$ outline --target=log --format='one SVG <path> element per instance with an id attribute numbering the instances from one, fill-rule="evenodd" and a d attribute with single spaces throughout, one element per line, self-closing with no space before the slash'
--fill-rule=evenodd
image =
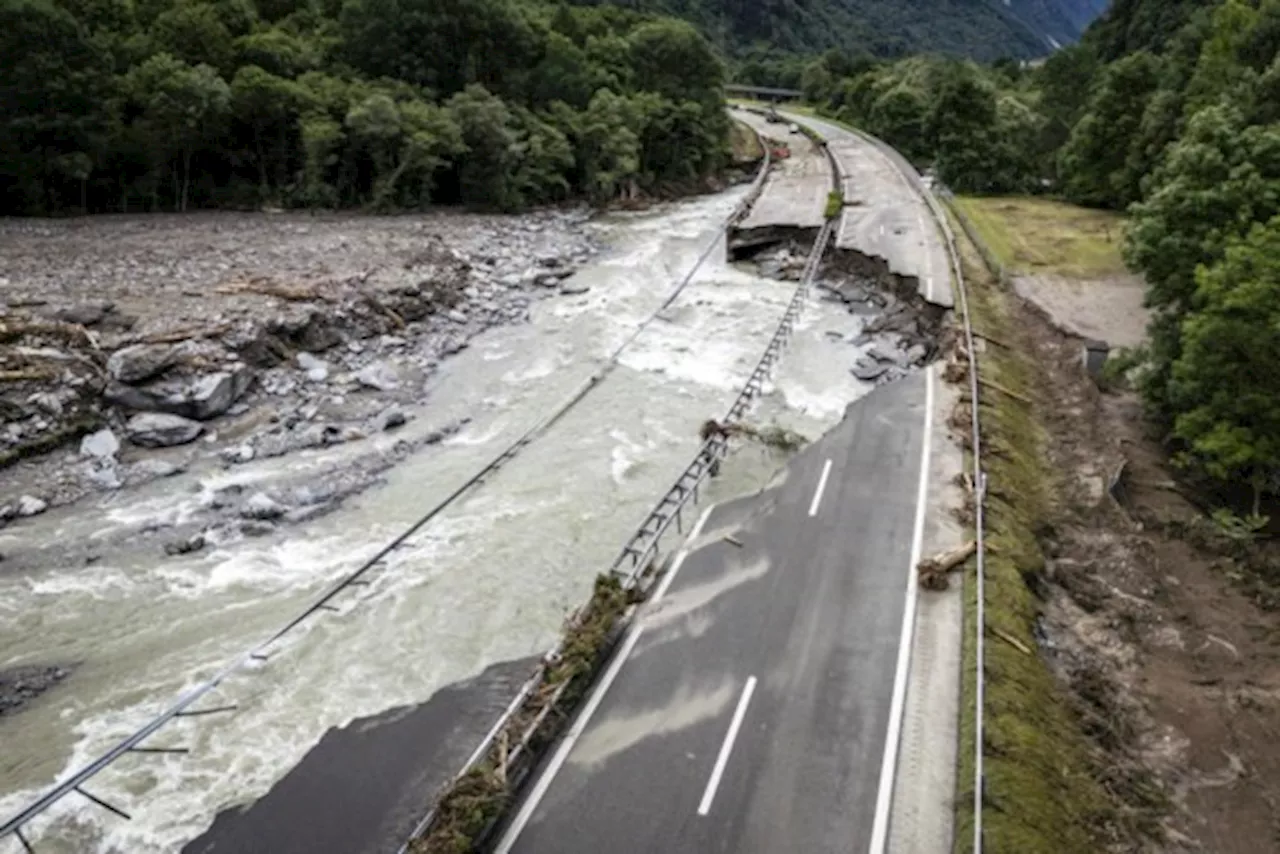
<path id="1" fill-rule="evenodd" d="M 1027 396 L 1012 390 L 993 381 L 980 376 L 979 381 L 980 385 L 986 388 L 990 388 L 1029 405 L 1033 405 L 1034 402 Z"/>
<path id="2" fill-rule="evenodd" d="M 989 629 L 995 636 L 1009 644 L 1024 654 L 1028 655 L 1032 654 L 1032 650 L 1025 644 L 1011 635 L 995 626 L 988 626 Z"/>
<path id="3" fill-rule="evenodd" d="M 148 335 L 132 336 L 125 341 L 129 344 L 144 343 L 150 344 L 173 343 L 195 338 L 212 338 L 222 336 L 233 329 L 232 323 L 225 323 L 212 327 L 186 328 L 155 333 Z"/>
<path id="4" fill-rule="evenodd" d="M 947 574 L 962 564 L 977 551 L 976 541 L 971 540 L 962 545 L 922 560 L 917 564 L 918 580 L 922 587 L 933 590 L 944 590 L 948 587 Z"/>

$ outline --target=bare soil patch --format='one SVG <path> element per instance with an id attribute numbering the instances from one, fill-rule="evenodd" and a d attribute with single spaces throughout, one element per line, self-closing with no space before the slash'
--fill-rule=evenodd
<path id="1" fill-rule="evenodd" d="M 1102 393 L 1083 375 L 1079 340 L 1060 331 L 1029 303 L 1011 299 L 1023 346 L 1038 364 L 1042 383 L 1036 409 L 1047 432 L 1046 450 L 1060 478 L 1054 491 L 1051 525 L 1041 539 L 1047 558 L 1043 578 L 1034 581 L 1045 604 L 1040 621 L 1042 652 L 1070 694 L 1088 735 L 1111 759 L 1105 786 L 1130 806 L 1129 826 L 1139 832 L 1117 842 L 1115 850 L 1255 854 L 1280 848 L 1280 637 L 1275 618 L 1232 582 L 1233 562 L 1208 538 L 1199 547 L 1174 534 L 1203 528 L 1203 514 L 1179 491 L 1160 446 L 1144 425 L 1139 401 L 1129 393 Z M 1114 500 L 1109 488 L 1124 466 Z"/>
<path id="2" fill-rule="evenodd" d="M 1139 276 L 1119 275 L 1096 279 L 1079 279 L 1053 274 L 1017 276 L 1012 280 L 1018 295 L 1035 304 L 1060 329 L 1077 337 L 1106 341 L 1113 348 L 1135 348 L 1145 340 L 1149 314 L 1143 303 L 1145 285 Z"/>

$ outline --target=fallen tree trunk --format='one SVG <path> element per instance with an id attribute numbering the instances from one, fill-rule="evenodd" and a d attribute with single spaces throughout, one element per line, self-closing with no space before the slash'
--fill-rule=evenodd
<path id="1" fill-rule="evenodd" d="M 917 564 L 918 580 L 922 588 L 933 590 L 945 590 L 948 586 L 948 574 L 963 563 L 976 552 L 976 541 L 971 540 L 962 545 L 922 560 Z"/>

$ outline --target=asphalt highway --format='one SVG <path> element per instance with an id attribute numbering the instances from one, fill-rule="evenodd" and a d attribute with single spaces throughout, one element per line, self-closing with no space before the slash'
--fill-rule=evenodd
<path id="1" fill-rule="evenodd" d="M 947 307 L 953 306 L 947 249 L 944 240 L 932 220 L 928 206 L 907 176 L 915 174 L 913 168 L 905 159 L 885 151 L 859 135 L 838 125 L 811 117 L 791 116 L 791 120 L 802 121 L 824 137 L 833 156 L 839 164 L 846 205 L 836 240 L 836 246 L 885 259 L 892 273 L 918 278 L 920 294 L 933 303 Z"/>
<path id="2" fill-rule="evenodd" d="M 498 852 L 549 854 L 856 852 L 875 850 L 884 844 L 906 665 L 900 646 L 915 605 L 914 569 L 921 545 L 930 444 L 931 373 L 923 372 L 877 389 L 851 406 L 840 424 L 796 456 L 768 490 L 711 509 L 637 621 L 566 735 L 551 750 L 499 840 Z"/>

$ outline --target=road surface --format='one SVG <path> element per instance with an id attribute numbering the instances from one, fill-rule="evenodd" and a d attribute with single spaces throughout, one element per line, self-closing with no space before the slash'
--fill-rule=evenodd
<path id="1" fill-rule="evenodd" d="M 887 153 L 858 134 L 832 123 L 809 117 L 795 116 L 827 139 L 829 149 L 839 164 L 846 206 L 836 240 L 837 247 L 884 259 L 892 273 L 917 278 L 921 295 L 930 301 L 948 308 L 953 307 L 948 258 L 945 242 L 934 224 L 927 204 L 904 174 L 912 169 L 906 161 Z"/>
<path id="2" fill-rule="evenodd" d="M 759 198 L 746 218 L 734 228 L 738 233 L 759 229 L 782 227 L 819 228 L 823 225 L 828 194 L 833 188 L 830 164 L 821 149 L 802 133 L 788 131 L 789 123 L 768 123 L 763 116 L 743 110 L 734 110 L 733 116 L 754 128 L 764 136 L 784 142 L 790 150 L 790 156 L 781 162 L 771 171 Z"/>
<path id="3" fill-rule="evenodd" d="M 839 425 L 795 457 L 770 489 L 711 509 L 683 560 L 678 559 L 563 740 L 556 745 L 501 838 L 497 851 L 524 854 L 625 854 L 629 852 L 771 854 L 783 851 L 868 851 L 888 834 L 885 736 L 902 700 L 905 665 L 899 646 L 906 614 L 914 613 L 914 570 L 924 527 L 934 374 L 928 370 L 879 388 L 852 405 Z"/>

